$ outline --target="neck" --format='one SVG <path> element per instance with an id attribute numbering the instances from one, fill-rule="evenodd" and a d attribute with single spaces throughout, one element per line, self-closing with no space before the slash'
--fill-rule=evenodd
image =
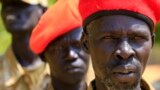
<path id="1" fill-rule="evenodd" d="M 96 79 L 95 78 L 95 83 L 94 83 L 96 87 L 96 90 L 109 90 L 107 89 L 106 89 L 105 85 L 103 83 L 102 84 L 100 80 Z"/>
<path id="2" fill-rule="evenodd" d="M 79 82 L 75 83 L 70 84 L 72 83 L 67 83 L 54 78 L 54 80 L 52 77 L 52 85 L 54 88 L 54 90 L 65 90 L 63 89 L 68 90 L 86 90 L 87 86 L 86 87 L 86 82 L 83 80 Z"/>
<path id="3" fill-rule="evenodd" d="M 39 60 L 37 55 L 34 54 L 30 49 L 29 45 L 29 41 L 30 33 L 20 33 L 14 34 L 13 32 L 12 37 L 12 48 L 15 56 L 19 63 L 24 67 L 28 67 L 32 65 L 38 60 Z"/>
<path id="4" fill-rule="evenodd" d="M 99 80 L 95 79 L 95 82 L 96 90 L 141 90 L 140 83 L 134 88 L 130 89 L 124 88 L 122 89 L 121 87 L 117 88 L 114 88 L 109 86 L 105 86 L 104 83 L 103 83 Z"/>

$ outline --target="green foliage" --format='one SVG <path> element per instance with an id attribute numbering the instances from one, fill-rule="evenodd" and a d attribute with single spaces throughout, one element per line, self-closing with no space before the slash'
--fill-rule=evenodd
<path id="1" fill-rule="evenodd" d="M 9 46 L 11 42 L 11 36 L 5 29 L 2 22 L 1 15 L 0 17 L 0 55 L 2 55 L 6 50 Z M 0 11 L 1 9 L 1 3 L 0 5 Z"/>
<path id="2" fill-rule="evenodd" d="M 49 6 L 56 2 L 58 0 L 49 0 Z"/>
<path id="3" fill-rule="evenodd" d="M 156 28 L 156 43 L 159 44 L 160 44 L 160 23 L 159 23 Z"/>

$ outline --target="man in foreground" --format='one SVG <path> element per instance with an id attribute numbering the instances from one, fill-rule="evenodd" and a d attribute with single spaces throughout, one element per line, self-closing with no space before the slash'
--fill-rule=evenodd
<path id="1" fill-rule="evenodd" d="M 160 2 L 157 0 L 93 0 L 80 0 L 79 9 L 83 19 L 83 25 L 84 31 L 82 39 L 83 47 L 91 56 L 93 67 L 95 74 L 95 80 L 91 84 L 88 90 L 152 90 L 149 86 L 141 77 L 144 71 L 152 48 L 154 43 L 154 28 L 158 20 L 160 20 L 160 12 L 159 14 L 160 6 Z"/>

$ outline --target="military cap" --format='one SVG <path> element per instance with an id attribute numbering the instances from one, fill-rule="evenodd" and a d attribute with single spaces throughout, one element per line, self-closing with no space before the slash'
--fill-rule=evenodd
<path id="1" fill-rule="evenodd" d="M 47 7 L 48 3 L 48 1 L 46 0 L 0 0 L 1 3 L 16 2 L 24 2 L 28 4 L 35 5 L 39 4 L 45 7 Z"/>
<path id="2" fill-rule="evenodd" d="M 88 24 L 93 20 L 106 15 L 120 14 L 127 15 L 140 19 L 144 21 L 149 25 L 151 30 L 154 30 L 154 26 L 160 21 L 160 0 L 80 0 L 79 5 L 79 10 L 83 20 L 83 28 L 86 29 L 87 24 Z"/>
<path id="3" fill-rule="evenodd" d="M 82 23 L 82 20 L 78 10 L 78 0 L 58 0 L 55 4 L 48 9 L 41 18 L 39 22 L 35 28 L 34 29 L 31 35 L 30 40 L 30 47 L 33 52 L 37 54 L 41 54 L 45 49 L 48 45 L 48 44 L 52 42 L 57 38 L 75 29 L 76 28 L 81 27 Z"/>

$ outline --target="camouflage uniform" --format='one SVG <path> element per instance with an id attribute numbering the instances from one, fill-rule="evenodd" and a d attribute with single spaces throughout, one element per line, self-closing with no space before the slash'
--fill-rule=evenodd
<path id="1" fill-rule="evenodd" d="M 7 52 L 5 57 L 1 58 L 1 64 L 3 64 L 3 66 L 1 69 L 0 67 L 1 71 L 1 79 L 0 77 L 1 85 L 0 90 L 45 90 L 45 89 L 50 81 L 49 71 L 49 67 L 48 64 L 46 64 L 42 62 L 39 67 L 36 68 L 31 70 L 28 70 L 22 67 L 21 66 L 17 61 L 13 53 L 12 49 L 9 49 Z"/>
<path id="2" fill-rule="evenodd" d="M 21 1 L 32 5 L 36 5 L 39 4 L 45 7 L 49 6 L 48 5 L 48 1 L 46 0 L 15 0 L 14 1 Z M 0 2 L 4 3 L 12 1 L 14 0 L 11 0 L 0 0 Z"/>

